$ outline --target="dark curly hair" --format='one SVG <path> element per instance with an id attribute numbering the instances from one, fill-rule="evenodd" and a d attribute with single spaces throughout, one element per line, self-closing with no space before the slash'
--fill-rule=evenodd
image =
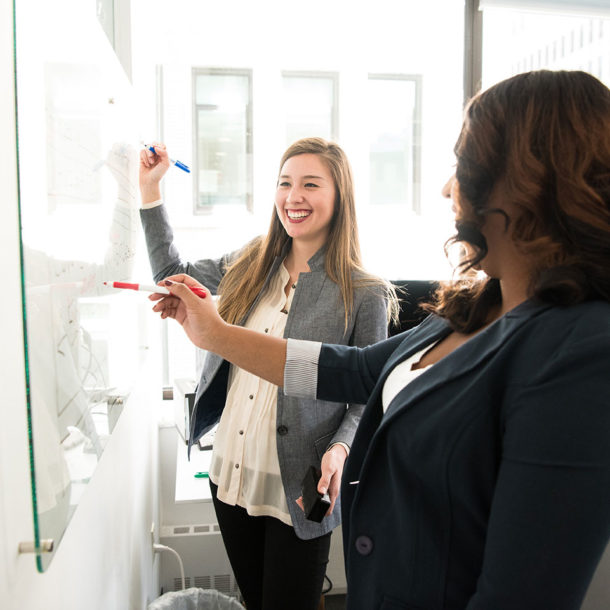
<path id="1" fill-rule="evenodd" d="M 489 208 L 489 199 L 493 189 L 501 181 L 503 193 L 518 211 L 506 223 L 512 239 L 533 260 L 529 297 L 537 301 L 567 306 L 592 299 L 610 300 L 610 89 L 586 72 L 541 70 L 518 75 L 503 81 L 474 97 L 467 106 L 463 126 L 454 150 L 457 158 L 456 174 L 461 202 L 466 211 L 463 219 L 456 223 L 457 234 L 447 243 L 466 242 L 469 255 L 460 266 L 462 271 L 473 269 L 487 255 L 487 245 L 480 229 L 487 215 L 502 211 Z M 455 330 L 470 333 L 486 323 L 491 309 L 501 301 L 499 281 L 493 278 L 464 279 L 443 283 L 428 309 L 447 319 Z"/>

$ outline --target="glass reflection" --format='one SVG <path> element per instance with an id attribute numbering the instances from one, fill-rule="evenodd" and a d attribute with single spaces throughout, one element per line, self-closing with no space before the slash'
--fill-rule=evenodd
<path id="1" fill-rule="evenodd" d="M 104 281 L 131 279 L 135 260 L 138 222 L 136 200 L 138 139 L 133 123 L 134 112 L 131 88 L 98 19 L 76 0 L 61 0 L 51 3 L 15 2 L 17 72 L 19 193 L 25 333 L 26 371 L 34 516 L 34 547 L 39 548 L 42 540 L 54 540 L 53 552 L 37 554 L 37 569 L 46 570 L 69 522 L 86 490 L 131 390 L 146 349 L 140 311 L 146 300 L 104 286 Z"/>

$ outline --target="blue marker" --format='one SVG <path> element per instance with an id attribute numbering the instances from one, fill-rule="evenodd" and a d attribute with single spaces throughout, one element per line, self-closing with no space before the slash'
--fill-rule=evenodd
<path id="1" fill-rule="evenodd" d="M 170 158 L 169 160 L 171 164 L 172 164 L 179 168 L 188 173 L 190 173 L 190 171 L 189 167 L 180 161 L 176 160 Z M 154 147 L 143 143 L 143 146 L 149 150 L 150 151 L 156 154 Z"/>

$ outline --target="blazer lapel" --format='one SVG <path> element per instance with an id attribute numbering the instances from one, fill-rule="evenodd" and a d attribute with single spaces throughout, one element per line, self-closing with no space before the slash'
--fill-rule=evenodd
<path id="1" fill-rule="evenodd" d="M 379 426 L 380 430 L 390 424 L 395 416 L 415 403 L 425 395 L 456 377 L 467 373 L 475 369 L 484 361 L 500 349 L 504 343 L 518 328 L 532 317 L 547 309 L 547 305 L 538 305 L 527 301 L 505 315 L 441 360 L 414 380 L 405 388 L 397 394 L 390 404 Z M 417 349 L 409 350 L 410 354 L 416 353 Z M 394 361 L 392 368 L 399 362 Z"/>
<path id="2" fill-rule="evenodd" d="M 386 365 L 370 398 L 358 428 L 345 470 L 347 481 L 357 481 L 364 477 L 367 465 L 367 459 L 384 429 L 392 423 L 393 419 L 413 405 L 424 396 L 454 378 L 472 370 L 501 347 L 516 330 L 529 319 L 550 307 L 527 302 L 522 304 L 498 320 L 471 340 L 467 342 L 415 379 L 393 399 L 385 413 L 382 412 L 381 395 L 385 381 L 395 366 L 413 354 L 431 345 L 451 332 L 449 326 L 444 320 L 432 316 L 423 321 L 419 326 L 405 334 L 405 341 Z"/>
<path id="3" fill-rule="evenodd" d="M 345 477 L 347 481 L 355 481 L 359 479 L 361 466 L 369 450 L 370 444 L 385 416 L 382 410 L 381 395 L 386 379 L 396 365 L 403 361 L 413 354 L 441 339 L 452 331 L 446 321 L 435 316 L 429 316 L 418 326 L 404 333 L 405 338 L 393 355 L 385 365 L 370 396 L 360 422 L 357 428 L 356 433 L 345 468 Z"/>

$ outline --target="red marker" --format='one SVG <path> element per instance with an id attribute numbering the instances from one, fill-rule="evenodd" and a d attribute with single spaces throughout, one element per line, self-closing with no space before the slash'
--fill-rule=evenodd
<path id="1" fill-rule="evenodd" d="M 113 282 L 107 281 L 102 282 L 108 286 L 121 289 L 127 289 L 163 294 L 170 294 L 170 291 L 166 288 L 158 286 L 114 281 Z M 192 292 L 201 298 L 206 298 L 206 293 L 204 289 L 197 287 L 189 287 Z"/>

